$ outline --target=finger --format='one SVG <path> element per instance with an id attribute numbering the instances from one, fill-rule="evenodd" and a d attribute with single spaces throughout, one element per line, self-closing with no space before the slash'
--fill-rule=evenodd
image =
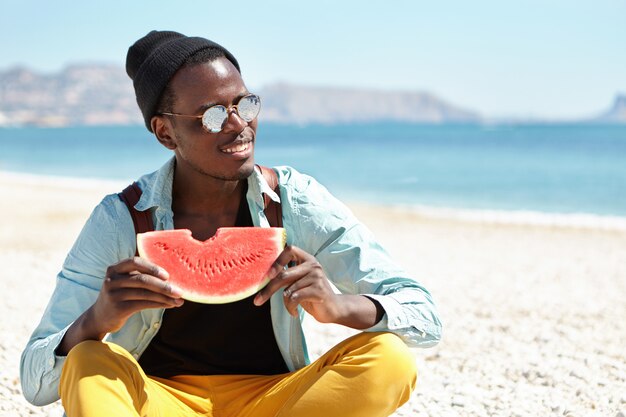
<path id="1" fill-rule="evenodd" d="M 312 285 L 305 287 L 293 292 L 287 290 L 284 294 L 284 304 L 290 315 L 296 317 L 298 314 L 297 306 L 306 303 L 311 303 L 320 304 L 326 302 L 319 289 Z"/>
<path id="2" fill-rule="evenodd" d="M 124 288 L 113 291 L 111 295 L 114 300 L 121 303 L 125 303 L 129 301 L 149 301 L 162 304 L 177 305 L 182 305 L 183 300 L 179 298 L 175 298 L 143 288 Z"/>
<path id="3" fill-rule="evenodd" d="M 294 293 L 303 288 L 311 286 L 314 286 L 321 290 L 321 288 L 318 284 L 318 280 L 314 277 L 309 275 L 295 281 L 290 285 L 286 287 L 283 293 L 285 297 L 290 297 Z"/>
<path id="4" fill-rule="evenodd" d="M 254 299 L 254 304 L 259 306 L 266 302 L 273 294 L 281 288 L 291 285 L 294 282 L 307 275 L 308 269 L 299 264 L 298 266 L 284 270 L 272 279 L 269 282 L 257 295 Z"/>
<path id="5" fill-rule="evenodd" d="M 267 277 L 273 279 L 280 273 L 284 270 L 286 265 L 293 261 L 295 254 L 293 251 L 293 246 L 287 245 L 279 255 L 270 268 Z"/>
<path id="6" fill-rule="evenodd" d="M 303 302 L 320 303 L 325 303 L 325 295 L 321 292 L 319 288 L 315 288 L 315 286 L 311 285 L 299 289 L 296 291 L 285 291 L 284 295 L 285 299 L 298 304 Z"/>
<path id="7" fill-rule="evenodd" d="M 285 297 L 283 300 L 286 309 L 291 316 L 296 317 L 298 316 L 298 308 L 299 302 L 295 299 L 290 298 L 292 297 Z"/>
<path id="8" fill-rule="evenodd" d="M 158 293 L 179 298 L 182 296 L 181 290 L 177 287 L 169 282 L 156 278 L 154 276 L 146 274 L 119 274 L 112 276 L 109 285 L 112 290 L 123 288 L 143 288 Z"/>
<path id="9" fill-rule="evenodd" d="M 145 273 L 152 275 L 163 280 L 167 280 L 170 277 L 166 270 L 151 262 L 141 257 L 133 257 L 121 261 L 109 267 L 106 274 L 108 277 L 117 274 L 122 274 L 134 272 Z"/>
<path id="10" fill-rule="evenodd" d="M 178 307 L 182 306 L 182 303 L 177 305 L 178 304 L 166 304 L 158 302 L 152 301 L 143 300 L 141 301 L 129 301 L 125 303 L 124 308 L 126 312 L 132 314 L 139 311 L 146 309 L 155 308 L 164 308 L 169 309 Z"/>
<path id="11" fill-rule="evenodd" d="M 268 273 L 268 278 L 272 279 L 285 269 L 285 267 L 291 263 L 298 265 L 310 260 L 315 259 L 314 257 L 305 251 L 295 246 L 287 245 L 278 257 L 270 269 Z"/>

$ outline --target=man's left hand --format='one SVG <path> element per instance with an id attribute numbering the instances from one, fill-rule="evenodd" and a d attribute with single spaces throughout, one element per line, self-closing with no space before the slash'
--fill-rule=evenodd
<path id="1" fill-rule="evenodd" d="M 283 294 L 285 306 L 290 314 L 295 317 L 298 313 L 296 306 L 300 305 L 319 322 L 327 323 L 336 322 L 341 315 L 340 310 L 339 295 L 335 294 L 321 266 L 314 257 L 296 246 L 287 246 L 279 256 L 269 272 L 270 281 L 266 287 L 258 293 L 254 300 L 255 305 L 261 305 L 269 299 L 279 289 L 284 288 Z M 286 265 L 293 265 L 286 269 Z"/>
<path id="2" fill-rule="evenodd" d="M 298 314 L 298 304 L 314 318 L 321 323 L 336 323 L 359 329 L 370 327 L 380 320 L 384 312 L 379 304 L 368 298 L 360 295 L 346 295 L 336 294 L 333 290 L 322 267 L 314 256 L 295 246 L 287 246 L 279 256 L 269 272 L 270 281 L 267 286 L 258 293 L 254 300 L 255 305 L 259 306 L 265 303 L 274 293 L 284 287 L 283 298 L 286 309 L 295 318 Z"/>

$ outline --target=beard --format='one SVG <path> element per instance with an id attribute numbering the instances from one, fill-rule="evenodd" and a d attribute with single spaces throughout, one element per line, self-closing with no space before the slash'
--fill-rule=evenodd
<path id="1" fill-rule="evenodd" d="M 254 153 L 248 159 L 240 161 L 239 165 L 232 166 L 223 170 L 213 170 L 205 164 L 200 164 L 198 160 L 193 157 L 193 151 L 185 150 L 185 147 L 179 147 L 175 152 L 177 159 L 181 158 L 188 167 L 200 174 L 215 179 L 225 181 L 238 181 L 246 179 L 253 173 L 255 164 L 254 161 Z M 185 143 L 185 139 L 177 134 L 176 135 L 179 144 Z M 253 137 L 252 143 L 256 146 L 256 142 Z"/>
<path id="2" fill-rule="evenodd" d="M 250 161 L 246 161 L 246 163 L 242 165 L 240 169 L 239 169 L 233 173 L 215 173 L 203 171 L 199 171 L 202 173 L 213 178 L 220 179 L 226 181 L 238 181 L 247 179 L 251 175 L 254 170 L 254 162 L 251 157 Z"/>
<path id="3" fill-rule="evenodd" d="M 254 158 L 252 157 L 244 161 L 236 170 L 229 172 L 223 172 L 213 171 L 204 167 L 200 166 L 192 161 L 187 160 L 187 164 L 195 171 L 204 176 L 224 181 L 238 181 L 247 179 L 253 173 L 255 164 L 254 163 Z"/>

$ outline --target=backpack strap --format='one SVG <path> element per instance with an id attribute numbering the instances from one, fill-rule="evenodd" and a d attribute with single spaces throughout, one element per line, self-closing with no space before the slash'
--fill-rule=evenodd
<path id="1" fill-rule="evenodd" d="M 127 206 L 131 215 L 133 222 L 136 234 L 155 230 L 154 227 L 151 215 L 149 210 L 141 211 L 137 210 L 135 206 L 141 197 L 142 191 L 136 182 L 133 182 L 132 184 L 125 188 L 122 192 L 118 194 L 120 198 Z"/>
<path id="2" fill-rule="evenodd" d="M 120 193 L 118 195 L 125 204 L 130 212 L 136 234 L 155 230 L 149 210 L 141 211 L 137 210 L 135 207 L 141 196 L 142 190 L 135 181 Z M 264 194 L 264 211 L 269 223 L 273 227 L 282 227 L 282 209 L 281 204 L 274 201 L 268 196 Z M 276 171 L 271 168 L 257 165 L 272 190 L 279 194 L 280 192 L 278 185 L 278 177 Z"/>
<path id="3" fill-rule="evenodd" d="M 281 204 L 272 200 L 266 193 L 264 196 L 264 211 L 269 223 L 273 227 L 282 227 L 283 224 L 282 219 L 282 208 Z M 278 177 L 276 171 L 272 168 L 257 165 L 259 168 L 270 188 L 280 196 L 280 192 L 278 184 Z"/>

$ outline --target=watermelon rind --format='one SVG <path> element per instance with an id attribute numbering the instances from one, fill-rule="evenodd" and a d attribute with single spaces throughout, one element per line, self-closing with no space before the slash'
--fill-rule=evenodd
<path id="1" fill-rule="evenodd" d="M 206 304 L 224 304 L 238 301 L 251 296 L 265 287 L 269 283 L 270 279 L 266 278 L 256 286 L 247 288 L 246 291 L 235 293 L 229 296 L 209 296 L 192 292 L 184 292 L 183 298 L 189 301 Z"/>
<path id="2" fill-rule="evenodd" d="M 170 281 L 178 288 L 180 288 L 183 299 L 194 302 L 208 304 L 222 304 L 229 303 L 241 300 L 251 296 L 265 287 L 270 281 L 269 277 L 265 277 L 257 281 L 252 285 L 246 286 L 240 291 L 232 293 L 218 295 L 214 294 L 210 294 L 205 291 L 195 291 L 177 284 L 180 277 L 172 276 L 172 272 L 168 271 L 170 274 Z M 155 259 L 151 259 L 150 252 L 150 246 L 157 238 L 166 240 L 170 237 L 176 239 L 181 239 L 188 244 L 193 245 L 201 245 L 204 243 L 194 239 L 190 230 L 186 229 L 173 229 L 174 230 L 148 232 L 137 235 L 137 248 L 140 256 L 157 264 L 159 262 Z M 271 236 L 265 236 L 265 242 L 270 241 L 274 247 L 272 254 L 276 257 L 281 253 L 285 246 L 287 238 L 285 229 L 281 228 L 269 228 L 271 231 Z M 246 229 L 259 229 L 257 228 L 219 228 L 214 237 L 210 239 L 219 242 L 220 237 L 230 233 L 246 233 Z M 268 228 L 264 228 L 265 232 L 269 232 Z"/>

